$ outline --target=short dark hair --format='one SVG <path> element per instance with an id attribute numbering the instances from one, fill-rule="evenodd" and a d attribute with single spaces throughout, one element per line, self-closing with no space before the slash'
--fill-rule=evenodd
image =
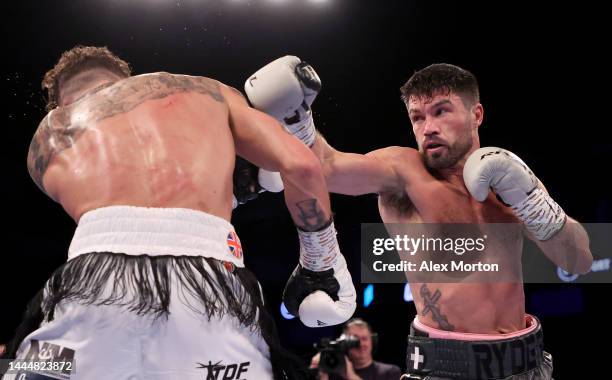
<path id="1" fill-rule="evenodd" d="M 42 82 L 42 88 L 47 91 L 47 104 L 46 108 L 48 112 L 59 105 L 59 86 L 60 80 L 65 80 L 83 70 L 95 67 L 105 68 L 117 74 L 122 77 L 128 77 L 132 74 L 128 63 L 118 57 L 114 54 L 106 47 L 83 46 L 78 45 L 62 54 L 59 60 L 53 68 L 46 73 Z"/>
<path id="2" fill-rule="evenodd" d="M 423 97 L 430 100 L 435 96 L 439 94 L 450 95 L 450 93 L 455 93 L 461 96 L 465 105 L 467 101 L 473 104 L 480 102 L 478 83 L 475 76 L 470 72 L 460 67 L 454 65 L 443 63 L 433 64 L 415 72 L 400 89 L 401 93 L 401 98 L 407 105 L 410 97 Z"/>
<path id="3" fill-rule="evenodd" d="M 345 332 L 352 326 L 366 327 L 369 332 L 369 333 L 373 333 L 372 329 L 368 322 L 367 322 L 361 318 L 352 318 L 343 325 L 343 332 Z"/>

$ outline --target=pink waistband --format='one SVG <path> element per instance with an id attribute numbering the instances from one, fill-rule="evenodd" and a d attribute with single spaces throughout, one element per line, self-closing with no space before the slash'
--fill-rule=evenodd
<path id="1" fill-rule="evenodd" d="M 430 338 L 447 339 L 455 340 L 472 341 L 495 340 L 500 340 L 518 337 L 529 333 L 535 330 L 538 326 L 538 320 L 533 316 L 526 314 L 525 316 L 526 328 L 512 333 L 502 334 L 491 334 L 463 333 L 440 330 L 425 325 L 418 320 L 418 315 L 413 322 L 414 328 L 419 330 L 428 334 Z"/>

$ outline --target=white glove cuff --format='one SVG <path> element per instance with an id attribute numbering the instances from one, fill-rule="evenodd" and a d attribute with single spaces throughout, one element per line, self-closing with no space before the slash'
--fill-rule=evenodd
<path id="1" fill-rule="evenodd" d="M 300 257 L 299 261 L 303 268 L 313 271 L 324 271 L 335 267 L 339 257 L 341 255 L 338 243 L 336 237 L 336 231 L 333 222 L 329 226 L 319 231 L 313 232 L 309 232 L 298 229 L 300 244 Z"/>
<path id="2" fill-rule="evenodd" d="M 284 124 L 287 131 L 296 137 L 303 142 L 306 146 L 310 147 L 314 144 L 316 137 L 316 131 L 313 118 L 311 113 L 312 112 L 308 111 L 308 115 L 298 122 L 293 124 Z"/>
<path id="3" fill-rule="evenodd" d="M 284 190 L 284 185 L 281 177 L 279 172 L 271 172 L 267 170 L 260 168 L 258 172 L 258 180 L 259 184 L 263 189 L 259 192 L 267 191 L 276 193 Z"/>
<path id="4" fill-rule="evenodd" d="M 543 241 L 548 240 L 558 232 L 565 224 L 567 217 L 562 208 L 545 192 L 541 189 L 537 188 L 526 198 L 511 208 L 519 219 L 524 223 L 526 227 L 538 240 Z"/>

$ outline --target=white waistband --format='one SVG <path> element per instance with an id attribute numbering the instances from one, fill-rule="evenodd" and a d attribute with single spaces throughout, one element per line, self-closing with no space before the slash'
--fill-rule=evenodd
<path id="1" fill-rule="evenodd" d="M 197 256 L 208 257 L 231 262 L 239 267 L 244 267 L 242 249 L 237 235 L 231 223 L 221 218 L 197 210 L 174 208 L 151 208 L 128 206 L 111 206 L 89 211 L 81 216 L 68 252 L 68 261 L 84 253 L 99 252 L 123 253 L 129 255 L 139 255 L 158 256 L 162 255 L 181 256 Z"/>

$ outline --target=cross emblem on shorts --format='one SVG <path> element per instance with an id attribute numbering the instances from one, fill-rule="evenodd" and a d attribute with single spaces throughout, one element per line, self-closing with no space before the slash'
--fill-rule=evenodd
<path id="1" fill-rule="evenodd" d="M 414 348 L 414 353 L 410 353 L 410 360 L 414 363 L 413 368 L 413 369 L 417 370 L 419 369 L 419 365 L 420 363 L 424 363 L 424 355 L 420 355 L 420 349 L 417 345 Z"/>

